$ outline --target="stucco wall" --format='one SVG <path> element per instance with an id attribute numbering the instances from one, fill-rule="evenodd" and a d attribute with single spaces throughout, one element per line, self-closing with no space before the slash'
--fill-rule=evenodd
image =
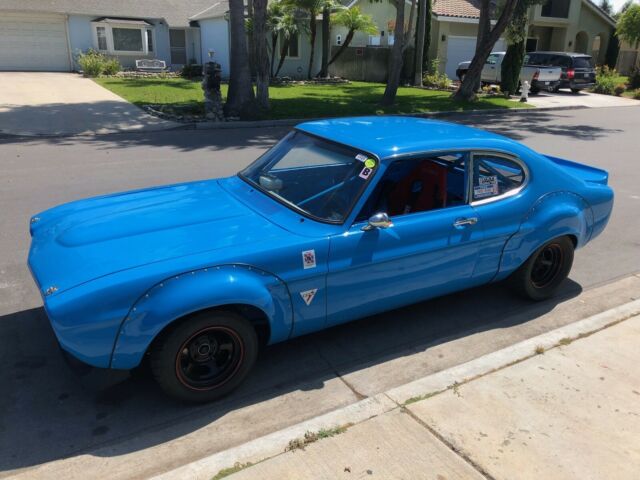
<path id="1" fill-rule="evenodd" d="M 305 32 L 300 34 L 299 57 L 295 58 L 287 57 L 284 62 L 282 69 L 280 71 L 279 76 L 286 76 L 298 79 L 306 79 L 308 68 L 311 48 L 309 35 Z M 317 33 L 314 45 L 314 59 L 311 74 L 313 78 L 319 71 L 321 67 L 322 47 L 322 42 L 321 23 L 318 21 L 317 29 Z M 276 55 L 274 71 L 277 66 L 280 57 Z M 278 52 L 281 50 L 278 45 Z"/>
<path id="2" fill-rule="evenodd" d="M 97 48 L 94 44 L 93 33 L 91 22 L 97 18 L 96 16 L 70 15 L 68 21 L 69 39 L 74 60 L 77 53 L 85 51 L 91 48 Z M 166 26 L 149 20 L 150 23 L 154 23 L 155 43 L 155 53 L 148 55 L 137 54 L 133 55 L 114 55 L 125 68 L 135 68 L 135 60 L 145 58 L 157 58 L 165 61 L 169 66 L 170 62 L 168 30 Z M 77 63 L 74 68 L 78 69 Z"/>
<path id="3" fill-rule="evenodd" d="M 208 19 L 199 21 L 201 37 L 201 52 L 202 62 L 207 62 L 212 59 L 220 64 L 222 69 L 222 76 L 227 79 L 229 75 L 229 36 L 228 23 L 223 17 L 218 18 Z M 213 52 L 213 57 L 210 57 L 209 52 Z"/>

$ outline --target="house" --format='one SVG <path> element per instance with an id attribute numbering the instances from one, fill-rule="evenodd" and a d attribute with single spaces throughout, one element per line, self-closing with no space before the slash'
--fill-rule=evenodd
<path id="1" fill-rule="evenodd" d="M 224 78 L 229 75 L 229 53 L 228 0 L 1 0 L 0 5 L 0 70 L 37 71 L 76 71 L 75 54 L 91 48 L 117 58 L 124 67 L 135 67 L 135 60 L 148 58 L 161 60 L 174 69 L 190 63 L 202 63 L 213 59 L 221 64 Z M 303 33 L 292 41 L 281 75 L 306 76 L 310 48 L 308 36 Z M 320 54 L 314 63 L 314 75 L 320 67 Z M 316 41 L 316 52 L 320 50 L 320 37 Z"/>
<path id="2" fill-rule="evenodd" d="M 549 0 L 545 3 L 533 6 L 530 10 L 526 51 L 546 50 L 592 53 L 597 63 L 603 63 L 610 36 L 615 28 L 615 21 L 589 0 Z M 440 60 L 440 70 L 454 79 L 456 67 L 459 62 L 469 60 L 474 56 L 479 18 L 479 2 L 475 0 L 434 0 L 432 8 L 431 40 L 428 58 Z M 358 5 L 362 12 L 372 16 L 380 31 L 378 35 L 356 34 L 350 46 L 359 50 L 357 55 L 344 54 L 345 60 L 334 67 L 334 74 L 349 71 L 353 75 L 366 73 L 370 78 L 375 77 L 384 63 L 369 59 L 383 56 L 367 51 L 374 48 L 387 48 L 393 44 L 393 26 L 395 22 L 395 8 L 388 2 L 371 2 L 367 0 L 351 0 L 347 6 Z M 332 29 L 332 44 L 337 47 L 347 31 L 339 26 Z M 500 39 L 494 47 L 495 51 L 503 51 L 507 48 L 505 39 Z M 405 4 L 405 17 L 408 21 L 411 3 L 407 0 Z M 364 65 L 365 61 L 376 66 Z"/>

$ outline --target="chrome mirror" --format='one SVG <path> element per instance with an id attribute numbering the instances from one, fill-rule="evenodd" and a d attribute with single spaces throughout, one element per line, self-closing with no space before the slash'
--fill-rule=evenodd
<path id="1" fill-rule="evenodd" d="M 362 231 L 368 231 L 377 228 L 381 229 L 385 229 L 393 226 L 393 224 L 386 213 L 380 212 L 371 216 L 368 221 L 368 224 L 362 227 Z"/>

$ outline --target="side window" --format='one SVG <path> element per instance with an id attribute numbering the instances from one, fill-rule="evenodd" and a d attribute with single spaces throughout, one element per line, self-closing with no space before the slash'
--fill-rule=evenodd
<path id="1" fill-rule="evenodd" d="M 451 153 L 438 156 L 395 161 L 389 165 L 365 204 L 357 218 L 357 222 L 365 220 L 375 213 L 385 212 L 391 217 L 461 205 L 466 203 L 468 153 Z"/>
<path id="2" fill-rule="evenodd" d="M 473 184 L 472 193 L 473 201 L 483 200 L 504 194 L 521 186 L 525 180 L 525 172 L 522 166 L 518 163 L 514 161 L 500 156 L 488 154 L 474 154 L 473 159 Z"/>
<path id="3" fill-rule="evenodd" d="M 499 56 L 496 54 L 491 54 L 487 59 L 486 64 L 494 65 L 497 63 L 498 59 Z"/>

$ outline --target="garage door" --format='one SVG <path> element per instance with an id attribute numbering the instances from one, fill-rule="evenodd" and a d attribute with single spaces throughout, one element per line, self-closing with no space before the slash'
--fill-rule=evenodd
<path id="1" fill-rule="evenodd" d="M 60 15 L 0 12 L 0 70 L 31 70 L 54 71 L 70 71 L 70 66 L 65 17 Z"/>
<path id="2" fill-rule="evenodd" d="M 450 79 L 457 79 L 455 72 L 458 64 L 463 61 L 471 61 L 474 55 L 476 46 L 476 37 L 449 36 L 447 44 L 447 62 L 445 68 L 445 72 Z M 505 51 L 506 49 L 505 41 L 503 39 L 499 39 L 494 46 L 493 51 Z"/>

